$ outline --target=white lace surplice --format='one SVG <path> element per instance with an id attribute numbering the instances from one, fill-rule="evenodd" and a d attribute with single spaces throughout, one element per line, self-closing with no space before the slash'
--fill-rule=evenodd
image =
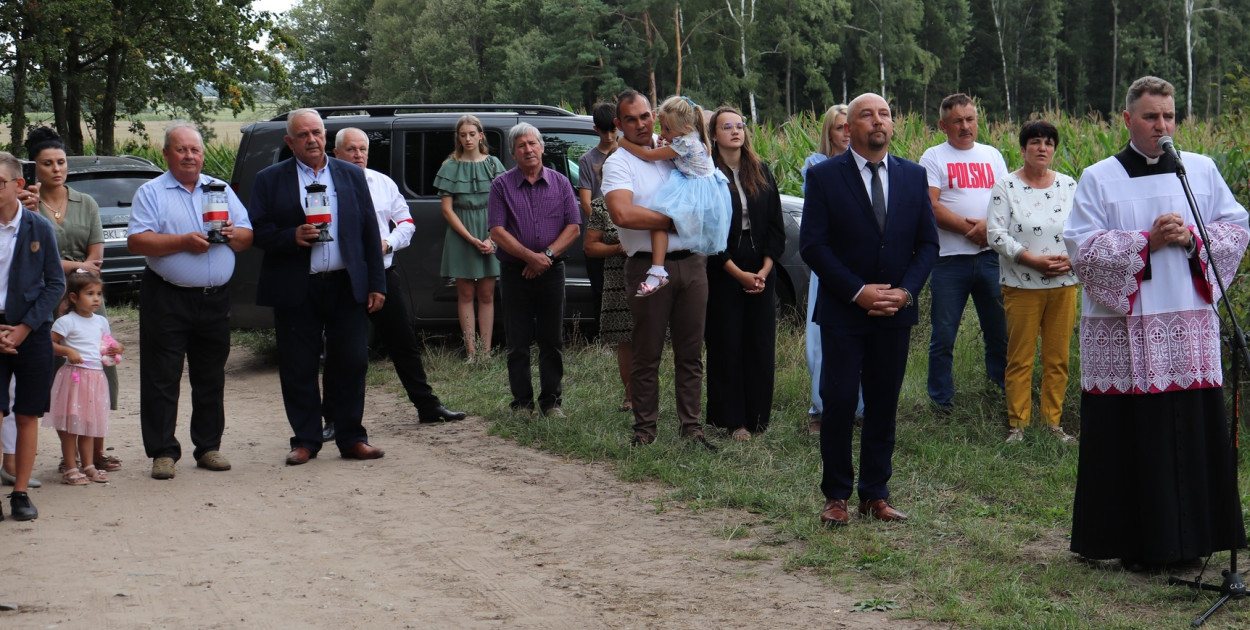
<path id="1" fill-rule="evenodd" d="M 1064 233 L 1074 270 L 1083 285 L 1082 315 L 1080 337 L 1082 390 L 1097 394 L 1154 393 L 1222 386 L 1218 314 L 1211 308 L 1220 293 L 1205 248 L 1191 261 L 1180 246 L 1169 246 L 1149 253 L 1147 236 L 1155 219 L 1165 213 L 1179 212 L 1197 238 L 1179 179 L 1172 173 L 1131 178 L 1116 158 L 1108 158 L 1084 171 Z M 1211 160 L 1198 154 L 1183 153 L 1190 184 L 1208 230 L 1211 254 L 1225 284 L 1233 279 L 1249 238 L 1246 211 L 1237 203 Z"/>

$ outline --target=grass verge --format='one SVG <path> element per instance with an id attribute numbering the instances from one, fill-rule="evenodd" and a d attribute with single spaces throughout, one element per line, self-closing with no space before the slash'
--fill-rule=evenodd
<path id="1" fill-rule="evenodd" d="M 1078 447 L 1060 443 L 1034 424 L 1023 443 L 1006 445 L 1003 397 L 984 381 L 976 319 L 970 312 L 961 330 L 956 357 L 957 408 L 948 418 L 929 413 L 925 388 L 928 330 L 918 325 L 900 407 L 892 495 L 913 520 L 901 526 L 859 521 L 837 532 L 820 529 L 816 516 L 823 501 L 818 488 L 821 465 L 816 441 L 805 435 L 809 394 L 802 330 L 786 323 L 779 331 L 775 397 L 771 430 L 743 444 L 719 437 L 717 455 L 688 446 L 676 437 L 677 421 L 671 402 L 671 355 L 666 353 L 661 374 L 662 392 L 659 440 L 649 448 L 629 448 L 631 415 L 617 411 L 622 395 L 611 348 L 581 340 L 570 341 L 565 353 L 564 408 L 568 418 L 524 420 L 509 413 L 506 368 L 501 348 L 490 361 L 467 366 L 454 336 L 426 338 L 426 366 L 437 393 L 449 406 L 491 419 L 493 433 L 536 448 L 579 459 L 609 463 L 625 481 L 654 480 L 672 488 L 665 500 L 656 502 L 657 512 L 679 503 L 692 509 L 733 508 L 750 513 L 739 522 L 710 529 L 708 535 L 752 541 L 754 546 L 728 559 L 747 562 L 781 556 L 787 569 L 814 572 L 836 590 L 856 596 L 868 610 L 885 610 L 889 615 L 969 628 L 1143 628 L 1182 627 L 1214 601 L 1213 596 L 1166 585 L 1166 577 L 1125 573 L 1117 563 L 1085 563 L 1067 551 Z M 1242 628 L 1250 624 L 1250 606 L 1234 600 L 1206 624 L 1213 628 Z M 369 383 L 395 393 L 397 405 L 408 405 L 388 361 L 372 365 Z M 1063 423 L 1074 434 L 1078 428 L 1075 381 L 1071 385 Z M 1205 578 L 1217 585 L 1228 554 L 1216 554 Z"/>

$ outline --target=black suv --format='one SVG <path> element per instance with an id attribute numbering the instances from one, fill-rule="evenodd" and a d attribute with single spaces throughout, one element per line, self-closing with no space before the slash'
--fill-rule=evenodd
<path id="1" fill-rule="evenodd" d="M 324 120 L 330 149 L 338 130 L 348 126 L 362 129 L 370 139 L 369 167 L 392 177 L 407 200 L 417 229 L 409 247 L 397 253 L 395 260 L 409 300 L 408 309 L 416 325 L 426 328 L 457 325 L 455 282 L 439 274 L 446 224 L 441 211 L 441 199 L 432 184 L 437 171 L 454 149 L 454 124 L 464 113 L 480 118 L 491 150 L 509 169 L 516 164 L 504 146 L 507 130 L 521 122 L 529 122 L 542 132 L 545 145 L 544 164 L 568 177 L 575 187 L 578 182 L 578 160 L 599 142 L 591 118 L 554 107 L 536 105 L 430 104 L 418 105 L 315 107 Z M 260 170 L 292 156 L 284 141 L 287 114 L 244 127 L 230 183 L 244 204 L 249 202 L 255 177 Z M 262 328 L 272 325 L 271 309 L 255 306 L 258 271 L 262 252 L 254 248 L 240 253 L 231 285 L 233 327 Z M 807 269 L 797 256 L 798 223 L 803 201 L 782 196 L 787 212 L 787 245 L 779 294 L 784 304 L 796 305 L 795 296 L 806 297 Z M 588 322 L 593 316 L 592 295 L 586 272 L 581 238 L 569 249 L 566 265 L 566 320 Z"/>
<path id="2" fill-rule="evenodd" d="M 127 248 L 127 233 L 133 197 L 140 186 L 162 174 L 163 170 L 147 159 L 133 156 L 69 156 L 67 160 L 66 184 L 78 192 L 91 196 L 99 206 L 104 235 L 104 258 L 101 273 L 103 281 L 110 289 L 136 289 L 145 265 L 144 257 L 130 254 Z"/>

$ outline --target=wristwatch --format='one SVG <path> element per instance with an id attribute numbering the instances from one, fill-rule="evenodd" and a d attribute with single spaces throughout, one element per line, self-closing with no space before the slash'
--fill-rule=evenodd
<path id="1" fill-rule="evenodd" d="M 900 289 L 905 293 L 906 297 L 906 301 L 904 305 L 904 308 L 910 307 L 914 302 L 912 294 L 905 288 Z"/>
<path id="2" fill-rule="evenodd" d="M 554 260 L 555 256 L 553 252 L 550 248 L 546 248 L 543 253 L 549 258 L 549 259 Z"/>

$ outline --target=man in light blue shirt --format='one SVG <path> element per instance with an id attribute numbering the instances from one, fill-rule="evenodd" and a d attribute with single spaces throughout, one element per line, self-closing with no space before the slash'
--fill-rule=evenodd
<path id="1" fill-rule="evenodd" d="M 184 361 L 188 364 L 192 397 L 191 434 L 197 466 L 215 471 L 230 470 L 231 464 L 219 451 L 224 425 L 224 367 L 230 350 L 229 297 L 226 289 L 234 269 L 236 253 L 251 246 L 253 235 L 248 213 L 232 190 L 225 188 L 229 218 L 221 232 L 227 243 L 209 244 L 203 219 L 205 188 L 215 179 L 203 174 L 203 142 L 199 133 L 192 124 L 177 120 L 166 131 L 163 152 L 169 171 L 143 185 L 135 194 L 127 244 L 130 252 L 145 256 L 147 265 L 142 280 L 140 299 L 140 420 L 146 454 L 153 459 L 152 478 L 173 479 L 182 448 L 175 436 L 179 390 Z"/>

